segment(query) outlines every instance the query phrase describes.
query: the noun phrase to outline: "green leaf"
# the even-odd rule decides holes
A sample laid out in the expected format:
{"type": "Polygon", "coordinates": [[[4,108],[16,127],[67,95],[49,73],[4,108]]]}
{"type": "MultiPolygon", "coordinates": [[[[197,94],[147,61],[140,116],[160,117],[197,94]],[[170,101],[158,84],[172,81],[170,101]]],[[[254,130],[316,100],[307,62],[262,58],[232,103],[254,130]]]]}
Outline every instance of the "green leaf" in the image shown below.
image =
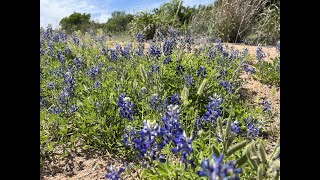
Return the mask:
{"type": "Polygon", "coordinates": [[[247,140],[243,140],[245,141],[240,142],[229,148],[229,149],[226,154],[226,156],[230,156],[231,155],[238,150],[239,150],[247,145],[247,140]]]}

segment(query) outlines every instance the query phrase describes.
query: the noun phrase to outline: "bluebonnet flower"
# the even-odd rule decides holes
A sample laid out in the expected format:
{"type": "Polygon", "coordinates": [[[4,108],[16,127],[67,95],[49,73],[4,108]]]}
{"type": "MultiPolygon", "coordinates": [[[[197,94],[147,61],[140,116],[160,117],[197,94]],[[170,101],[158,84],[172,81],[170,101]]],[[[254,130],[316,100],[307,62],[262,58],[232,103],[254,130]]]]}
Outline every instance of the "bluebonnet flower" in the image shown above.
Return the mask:
{"type": "Polygon", "coordinates": [[[51,25],[48,25],[46,31],[44,33],[44,38],[47,39],[51,39],[52,33],[53,35],[53,30],[51,25]]]}
{"type": "Polygon", "coordinates": [[[59,95],[58,100],[61,105],[68,105],[68,104],[70,100],[69,101],[70,93],[70,92],[64,89],[59,95]]]}
{"type": "Polygon", "coordinates": [[[155,57],[158,58],[160,57],[162,53],[161,52],[159,48],[155,45],[152,45],[149,50],[150,54],[155,57]]]}
{"type": "Polygon", "coordinates": [[[91,79],[95,79],[97,76],[97,75],[101,74],[100,67],[98,66],[93,66],[89,69],[88,74],[91,79]]]}
{"type": "Polygon", "coordinates": [[[79,40],[75,34],[74,35],[73,33],[72,38],[75,44],[79,44],[79,40]]]}
{"type": "Polygon", "coordinates": [[[211,60],[216,56],[216,52],[214,48],[210,48],[208,52],[208,59],[211,60]]]}
{"type": "Polygon", "coordinates": [[[231,130],[230,128],[232,134],[233,133],[234,133],[238,135],[241,133],[239,123],[237,120],[235,121],[231,124],[231,130]]]}
{"type": "Polygon", "coordinates": [[[232,60],[237,58],[239,53],[239,50],[233,50],[232,48],[230,55],[229,60],[232,60]]]}
{"type": "Polygon", "coordinates": [[[77,56],[73,61],[75,64],[77,68],[79,68],[85,64],[81,61],[80,57],[79,59],[77,56]]]}
{"type": "Polygon", "coordinates": [[[95,107],[99,107],[100,106],[99,102],[95,102],[94,105],[95,107]]]}
{"type": "Polygon", "coordinates": [[[250,74],[254,74],[255,72],[255,71],[254,67],[253,67],[246,65],[245,68],[245,72],[250,74]]]}
{"type": "Polygon", "coordinates": [[[186,81],[186,86],[189,87],[193,86],[195,84],[195,80],[194,79],[191,75],[187,74],[184,76],[184,77],[186,81]]]}
{"type": "Polygon", "coordinates": [[[209,97],[210,102],[209,102],[208,106],[206,106],[207,111],[206,114],[201,118],[205,121],[210,121],[208,122],[216,124],[217,118],[222,116],[222,109],[223,111],[222,104],[222,98],[218,96],[215,94],[213,98],[211,97],[209,97]]]}
{"type": "Polygon", "coordinates": [[[107,166],[107,174],[105,176],[106,179],[115,180],[122,180],[122,177],[121,179],[120,174],[124,172],[125,170],[125,169],[121,167],[122,168],[117,169],[119,170],[114,169],[112,165],[111,164],[108,168],[107,166]]]}
{"type": "Polygon", "coordinates": [[[176,38],[178,35],[178,33],[176,29],[172,27],[169,27],[168,30],[169,35],[174,38],[176,38]]]}
{"type": "Polygon", "coordinates": [[[130,48],[128,47],[124,47],[122,51],[121,50],[121,55],[126,58],[129,59],[130,57],[130,48]]]}
{"type": "Polygon", "coordinates": [[[263,98],[259,104],[263,106],[263,111],[270,111],[271,109],[271,101],[269,101],[264,98],[263,98]]]}
{"type": "Polygon", "coordinates": [[[229,53],[228,52],[224,50],[223,53],[223,55],[226,59],[229,55],[229,53]]]}
{"type": "Polygon", "coordinates": [[[171,55],[174,47],[175,42],[174,39],[169,39],[168,41],[168,39],[164,42],[163,47],[163,52],[165,56],[167,56],[171,55]]]}
{"type": "Polygon", "coordinates": [[[54,48],[54,44],[51,42],[48,43],[49,50],[53,50],[54,48]]]}
{"type": "Polygon", "coordinates": [[[104,56],[108,55],[107,54],[107,52],[105,48],[103,47],[101,51],[104,56]]]}
{"type": "Polygon", "coordinates": [[[203,160],[201,166],[202,166],[202,170],[198,171],[198,175],[201,177],[208,177],[209,179],[210,180],[224,180],[226,179],[235,180],[241,179],[238,176],[238,174],[242,173],[242,170],[240,168],[236,168],[236,164],[232,161],[230,161],[226,164],[223,164],[224,155],[222,154],[218,157],[217,157],[214,155],[212,155],[212,159],[207,159],[203,160]]]}
{"type": "Polygon", "coordinates": [[[163,64],[168,64],[172,62],[172,61],[171,57],[168,56],[167,58],[166,56],[163,62],[163,64]]]}
{"type": "Polygon", "coordinates": [[[51,114],[55,113],[56,114],[60,114],[62,111],[62,109],[57,106],[56,107],[52,106],[49,111],[51,114]]]}
{"type": "Polygon", "coordinates": [[[134,141],[135,143],[135,148],[140,151],[139,156],[140,157],[149,156],[153,159],[151,160],[155,160],[157,156],[156,153],[159,151],[157,141],[156,143],[156,138],[160,133],[160,128],[157,123],[151,123],[150,121],[146,121],[146,119],[143,123],[143,127],[140,131],[140,137],[135,139],[134,141]]]}
{"type": "Polygon", "coordinates": [[[160,148],[162,148],[172,140],[172,138],[176,137],[177,135],[182,133],[183,131],[179,122],[179,115],[181,111],[181,110],[178,105],[169,105],[168,107],[167,105],[167,110],[164,117],[162,117],[162,120],[164,124],[162,128],[161,126],[161,131],[160,135],[163,137],[163,141],[161,145],[160,143],[160,148]]]}
{"type": "Polygon", "coordinates": [[[276,45],[276,48],[277,52],[280,52],[280,41],[278,41],[276,45]]]}
{"type": "Polygon", "coordinates": [[[139,33],[136,38],[137,41],[141,43],[142,41],[143,43],[144,38],[144,34],[140,33],[139,33]]]}
{"type": "Polygon", "coordinates": [[[250,137],[254,138],[258,136],[261,128],[261,126],[257,127],[257,123],[254,123],[254,118],[253,120],[252,116],[250,116],[244,120],[247,122],[246,128],[247,130],[247,136],[250,137]]]}
{"type": "Polygon", "coordinates": [[[173,142],[175,143],[176,147],[177,148],[172,148],[172,152],[175,154],[181,152],[182,156],[182,162],[185,163],[190,154],[193,152],[192,143],[193,137],[187,138],[187,137],[184,131],[183,133],[179,134],[178,134],[174,137],[173,142]]]}
{"type": "Polygon", "coordinates": [[[151,64],[151,72],[154,73],[159,73],[160,72],[160,68],[157,64],[153,64],[152,66],[151,64]]]}
{"type": "Polygon", "coordinates": [[[65,60],[63,55],[61,51],[59,51],[58,54],[58,58],[61,64],[65,64],[66,60],[65,60]]]}
{"type": "Polygon", "coordinates": [[[250,51],[246,48],[244,50],[243,48],[242,54],[244,58],[248,53],[250,51]]]}
{"type": "Polygon", "coordinates": [[[54,89],[56,86],[56,84],[51,82],[50,81],[47,85],[47,88],[50,89],[54,89]]]}
{"type": "Polygon", "coordinates": [[[77,105],[72,105],[70,108],[70,113],[73,113],[78,110],[78,109],[77,105]]]}
{"type": "Polygon", "coordinates": [[[63,75],[64,79],[64,83],[69,86],[72,87],[76,86],[75,85],[75,79],[72,75],[71,70],[68,71],[63,75]]]}
{"type": "Polygon", "coordinates": [[[183,74],[181,73],[185,72],[185,70],[183,66],[179,64],[176,68],[176,72],[179,74],[183,74]]]}
{"type": "Polygon", "coordinates": [[[134,112],[132,109],[134,106],[134,105],[130,100],[130,98],[125,96],[125,94],[122,94],[119,96],[118,105],[120,108],[120,116],[123,118],[128,118],[129,120],[133,120],[133,116],[134,112]]]}
{"type": "Polygon", "coordinates": [[[167,106],[171,104],[174,105],[181,105],[182,101],[181,99],[181,95],[178,93],[176,93],[166,98],[165,101],[164,105],[167,106]]]}
{"type": "Polygon", "coordinates": [[[220,79],[224,76],[228,74],[228,71],[222,70],[219,75],[218,77],[217,75],[217,79],[220,79]]]}
{"type": "Polygon", "coordinates": [[[159,160],[161,163],[165,163],[166,161],[166,157],[162,154],[159,155],[159,160]]]}
{"type": "Polygon", "coordinates": [[[256,52],[256,57],[258,60],[259,61],[260,61],[264,58],[266,57],[263,51],[261,46],[258,46],[256,52]]]}
{"type": "Polygon", "coordinates": [[[42,54],[40,55],[45,55],[46,54],[46,50],[45,49],[41,49],[40,53],[42,54]]]}
{"type": "Polygon", "coordinates": [[[65,53],[67,54],[71,52],[70,48],[67,46],[65,48],[65,53]]]}
{"type": "Polygon", "coordinates": [[[41,96],[40,97],[40,104],[44,106],[48,103],[47,102],[45,98],[41,96]]]}
{"type": "Polygon", "coordinates": [[[135,129],[131,128],[129,129],[124,129],[124,139],[121,141],[127,146],[135,146],[135,144],[134,140],[138,137],[138,133],[135,129]]]}
{"type": "Polygon", "coordinates": [[[62,42],[63,41],[67,40],[67,34],[64,32],[63,31],[60,35],[61,37],[62,42]]]}
{"type": "Polygon", "coordinates": [[[217,43],[216,47],[219,52],[223,52],[223,47],[221,42],[221,38],[218,38],[215,42],[217,43]]]}
{"type": "Polygon", "coordinates": [[[202,76],[200,77],[205,78],[207,74],[207,71],[205,67],[203,66],[199,66],[198,73],[197,71],[197,76],[202,76]]]}
{"type": "Polygon", "coordinates": [[[161,111],[162,109],[163,104],[162,106],[162,100],[158,95],[154,94],[154,96],[153,94],[150,100],[150,107],[157,110],[157,111],[161,111]]]}
{"type": "Polygon", "coordinates": [[[95,88],[101,88],[102,86],[102,84],[98,81],[96,81],[94,85],[95,88]]]}
{"type": "Polygon", "coordinates": [[[223,88],[224,86],[224,89],[228,91],[228,92],[233,94],[234,92],[235,94],[235,87],[234,89],[233,85],[228,82],[224,80],[222,80],[221,82],[220,80],[219,86],[220,84],[223,88]]]}
{"type": "Polygon", "coordinates": [[[139,56],[143,56],[144,55],[143,48],[138,48],[138,50],[136,50],[136,54],[139,56]]]}
{"type": "Polygon", "coordinates": [[[114,49],[109,49],[110,53],[110,60],[114,61],[118,60],[118,54],[116,50],[114,49]]]}
{"type": "Polygon", "coordinates": [[[55,42],[59,42],[59,34],[57,33],[53,35],[52,40],[55,42]]]}
{"type": "Polygon", "coordinates": [[[56,76],[60,77],[62,74],[62,69],[60,68],[59,67],[56,71],[56,76]]]}
{"type": "Polygon", "coordinates": [[[122,52],[122,46],[120,44],[116,44],[116,51],[120,53],[122,52]]]}

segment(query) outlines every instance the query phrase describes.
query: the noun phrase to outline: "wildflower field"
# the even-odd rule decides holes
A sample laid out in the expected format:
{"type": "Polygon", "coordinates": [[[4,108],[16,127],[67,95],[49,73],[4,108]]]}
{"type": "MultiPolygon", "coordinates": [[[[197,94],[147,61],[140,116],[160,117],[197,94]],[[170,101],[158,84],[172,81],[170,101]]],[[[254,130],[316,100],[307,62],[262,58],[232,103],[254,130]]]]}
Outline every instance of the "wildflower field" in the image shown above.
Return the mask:
{"type": "Polygon", "coordinates": [[[146,41],[144,34],[140,33],[130,42],[116,42],[101,31],[81,33],[77,31],[70,36],[61,31],[55,31],[49,26],[40,35],[40,152],[41,178],[46,179],[201,179],[219,180],[232,179],[280,179],[280,130],[279,126],[280,56],[280,41],[272,47],[252,46],[253,53],[244,45],[237,49],[231,44],[225,44],[218,38],[183,35],[170,28],[168,37],[159,37],[154,41],[146,41]],[[273,49],[273,57],[269,56],[265,49],[273,49]],[[94,158],[96,162],[89,162],[94,158]]]}

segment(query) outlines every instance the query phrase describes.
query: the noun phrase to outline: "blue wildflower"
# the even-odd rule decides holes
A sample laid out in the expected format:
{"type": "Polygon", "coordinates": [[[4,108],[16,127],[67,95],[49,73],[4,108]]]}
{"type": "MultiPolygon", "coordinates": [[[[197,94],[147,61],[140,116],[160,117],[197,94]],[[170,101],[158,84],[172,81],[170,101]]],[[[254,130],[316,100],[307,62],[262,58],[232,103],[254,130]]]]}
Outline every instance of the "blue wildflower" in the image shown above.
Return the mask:
{"type": "Polygon", "coordinates": [[[60,63],[64,65],[66,61],[64,58],[64,57],[61,51],[59,51],[58,54],[58,58],[60,62],[60,63]]]}
{"type": "Polygon", "coordinates": [[[212,159],[207,159],[203,160],[201,166],[202,166],[202,170],[198,171],[198,175],[201,177],[207,177],[211,180],[220,180],[225,179],[236,180],[240,179],[238,176],[238,174],[242,173],[242,170],[240,168],[236,168],[236,164],[232,161],[230,161],[226,164],[223,164],[224,155],[222,154],[218,157],[217,157],[214,155],[212,155],[212,159]]]}
{"type": "Polygon", "coordinates": [[[166,98],[164,105],[167,106],[171,104],[174,105],[181,105],[182,101],[181,99],[181,95],[178,93],[176,93],[166,98]]]}
{"type": "Polygon", "coordinates": [[[114,61],[118,60],[118,54],[116,50],[114,49],[109,49],[110,53],[110,58],[109,56],[110,60],[114,61]]]}
{"type": "Polygon", "coordinates": [[[141,42],[139,43],[143,42],[144,38],[144,34],[143,33],[139,33],[136,38],[138,42],[141,42]]]}
{"type": "Polygon", "coordinates": [[[209,97],[210,102],[209,102],[208,106],[206,106],[207,111],[205,115],[201,118],[205,121],[209,121],[211,123],[217,124],[216,123],[217,118],[222,116],[222,109],[223,111],[222,104],[222,98],[218,96],[215,94],[213,98],[211,97],[209,97]]]}
{"type": "Polygon", "coordinates": [[[130,57],[130,48],[128,47],[124,47],[122,51],[121,50],[121,55],[126,58],[129,59],[130,57]]]}
{"type": "Polygon", "coordinates": [[[130,100],[130,98],[125,96],[125,94],[122,94],[119,96],[118,105],[120,108],[120,116],[123,118],[128,118],[129,120],[133,120],[133,116],[134,112],[132,109],[134,106],[134,105],[130,100]]]}
{"type": "Polygon", "coordinates": [[[261,46],[258,46],[256,52],[256,57],[258,60],[259,61],[260,61],[264,58],[266,57],[263,51],[261,46]]]}
{"type": "Polygon", "coordinates": [[[155,45],[152,45],[149,50],[150,54],[155,57],[158,58],[160,57],[162,53],[161,52],[159,48],[155,45]]]}
{"type": "Polygon", "coordinates": [[[161,111],[162,109],[162,105],[163,107],[162,103],[162,99],[157,95],[156,94],[152,95],[152,96],[150,100],[150,107],[158,111],[161,111]]]}
{"type": "Polygon", "coordinates": [[[197,71],[197,76],[202,76],[200,77],[205,78],[207,74],[207,71],[205,67],[203,66],[199,66],[198,73],[197,71]]]}
{"type": "Polygon", "coordinates": [[[241,133],[239,123],[237,120],[235,121],[231,124],[231,130],[230,128],[232,134],[233,133],[234,133],[238,135],[241,133]]]}
{"type": "Polygon", "coordinates": [[[278,41],[276,45],[276,48],[277,52],[281,53],[280,52],[280,41],[278,41]]]}
{"type": "Polygon", "coordinates": [[[167,58],[166,56],[163,62],[163,64],[168,64],[172,62],[172,61],[171,57],[168,56],[167,58]]]}
{"type": "Polygon", "coordinates": [[[166,40],[163,45],[163,52],[165,56],[167,56],[171,55],[174,47],[174,43],[175,43],[174,39],[168,39],[170,40],[166,40]]]}
{"type": "Polygon", "coordinates": [[[187,74],[186,74],[184,78],[185,78],[186,82],[186,86],[189,87],[193,86],[195,84],[195,80],[194,79],[191,75],[187,74]]]}
{"type": "Polygon", "coordinates": [[[250,116],[244,120],[247,122],[246,128],[247,130],[247,136],[250,137],[254,138],[258,136],[261,128],[260,125],[258,128],[257,125],[258,124],[254,123],[254,118],[253,120],[252,116],[250,116]]]}
{"type": "Polygon", "coordinates": [[[182,156],[182,162],[185,163],[187,159],[193,151],[192,144],[193,137],[187,138],[187,137],[184,131],[183,133],[179,134],[178,134],[174,137],[173,142],[175,143],[176,147],[177,148],[172,148],[172,152],[175,154],[181,152],[182,156]]]}
{"type": "Polygon", "coordinates": [[[259,104],[263,106],[263,111],[270,111],[271,109],[271,101],[267,100],[264,98],[263,98],[259,104]]]}
{"type": "Polygon", "coordinates": [[[114,169],[112,165],[111,164],[108,168],[107,166],[107,174],[105,176],[106,179],[115,180],[122,180],[122,177],[121,179],[120,174],[124,172],[125,170],[125,169],[121,167],[122,168],[117,169],[119,170],[114,169]]]}
{"type": "Polygon", "coordinates": [[[221,42],[221,38],[218,38],[215,42],[217,43],[216,47],[219,52],[223,52],[223,47],[221,42]]]}
{"type": "Polygon", "coordinates": [[[95,88],[101,88],[102,86],[102,84],[98,81],[96,81],[94,85],[95,88]]]}
{"type": "Polygon", "coordinates": [[[47,85],[47,88],[50,89],[54,89],[56,86],[56,84],[51,82],[50,81],[47,85]]]}
{"type": "Polygon", "coordinates": [[[78,109],[77,105],[72,105],[70,108],[70,113],[73,113],[78,110],[78,109]]]}
{"type": "Polygon", "coordinates": [[[177,135],[182,133],[183,131],[181,127],[181,125],[179,121],[179,115],[181,111],[182,110],[178,108],[180,107],[176,105],[169,105],[168,107],[167,105],[167,110],[164,117],[162,117],[162,120],[164,124],[162,128],[161,126],[161,131],[160,135],[162,135],[163,139],[163,141],[161,145],[160,143],[160,148],[162,148],[172,140],[172,138],[176,137],[177,135]]]}
{"type": "Polygon", "coordinates": [[[176,68],[176,72],[179,74],[183,74],[181,73],[185,72],[185,70],[183,66],[179,64],[176,68]]]}

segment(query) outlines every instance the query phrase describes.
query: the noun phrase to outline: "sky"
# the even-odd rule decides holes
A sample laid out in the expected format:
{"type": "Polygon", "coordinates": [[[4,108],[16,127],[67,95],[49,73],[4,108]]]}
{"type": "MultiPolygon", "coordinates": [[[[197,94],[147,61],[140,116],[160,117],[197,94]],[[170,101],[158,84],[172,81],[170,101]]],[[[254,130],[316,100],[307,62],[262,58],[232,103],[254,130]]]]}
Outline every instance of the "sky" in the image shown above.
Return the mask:
{"type": "MultiPolygon", "coordinates": [[[[59,28],[59,23],[61,19],[70,15],[74,12],[85,13],[91,13],[91,19],[97,22],[104,23],[110,18],[113,11],[124,11],[127,13],[135,13],[141,11],[151,10],[170,0],[40,0],[40,27],[47,27],[48,24],[50,24],[55,28],[59,28]]],[[[205,5],[212,3],[215,0],[184,0],[184,6],[191,6],[200,4],[205,5]]]]}

